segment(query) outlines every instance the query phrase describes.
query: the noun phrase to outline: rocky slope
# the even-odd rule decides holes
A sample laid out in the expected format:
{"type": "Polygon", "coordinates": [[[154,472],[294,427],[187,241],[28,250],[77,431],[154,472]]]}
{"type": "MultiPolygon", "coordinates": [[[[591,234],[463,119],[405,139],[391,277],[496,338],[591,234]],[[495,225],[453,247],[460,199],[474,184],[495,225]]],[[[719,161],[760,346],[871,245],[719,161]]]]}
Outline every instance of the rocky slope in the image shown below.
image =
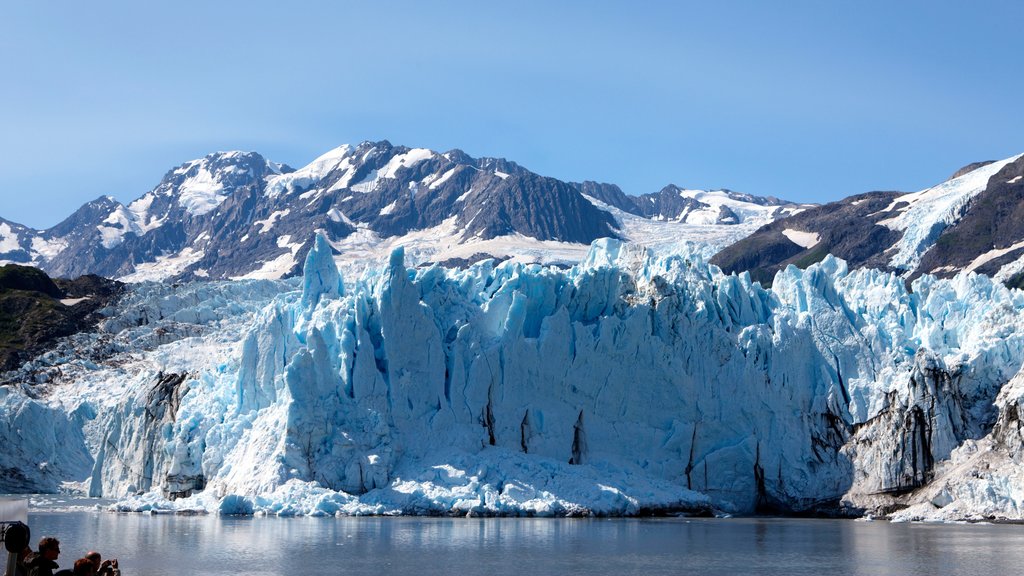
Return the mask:
{"type": "Polygon", "coordinates": [[[94,276],[84,276],[74,280],[52,280],[40,270],[26,266],[6,265],[0,268],[0,373],[15,369],[25,361],[43,352],[60,338],[94,328],[102,317],[99,311],[114,301],[123,289],[123,284],[94,276]]]}
{"type": "Polygon", "coordinates": [[[777,217],[799,210],[797,205],[724,191],[706,192],[668,187],[658,193],[634,198],[611,185],[573,184],[538,175],[508,160],[489,158],[475,159],[458,150],[441,153],[392,145],[385,141],[336,148],[296,171],[251,152],[218,153],[186,163],[168,172],[155,189],[125,206],[107,196],[88,203],[54,228],[38,231],[0,220],[0,261],[35,265],[58,277],[91,273],[133,281],[172,278],[279,278],[297,274],[316,232],[322,232],[331,242],[339,261],[358,266],[368,260],[385,258],[393,247],[404,246],[413,262],[471,262],[490,256],[569,265],[583,257],[590,242],[601,237],[623,238],[647,244],[691,238],[719,248],[777,217]]]}
{"type": "Polygon", "coordinates": [[[973,271],[989,275],[1012,286],[1021,286],[1024,278],[1024,154],[997,162],[974,163],[956,172],[952,178],[936,186],[916,193],[878,192],[857,195],[772,222],[716,255],[713,262],[727,271],[749,271],[756,280],[769,281],[777,271],[790,264],[804,267],[831,254],[845,259],[852,265],[893,271],[910,280],[925,274],[948,278],[962,271],[973,271]]]}

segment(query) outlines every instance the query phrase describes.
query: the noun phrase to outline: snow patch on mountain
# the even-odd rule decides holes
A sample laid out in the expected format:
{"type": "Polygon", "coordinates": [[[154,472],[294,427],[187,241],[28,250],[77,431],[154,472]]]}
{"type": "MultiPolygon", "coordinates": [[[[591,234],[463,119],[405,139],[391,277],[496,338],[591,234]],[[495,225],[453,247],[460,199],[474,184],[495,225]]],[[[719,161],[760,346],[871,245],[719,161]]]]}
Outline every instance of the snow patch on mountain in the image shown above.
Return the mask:
{"type": "Polygon", "coordinates": [[[297,261],[292,253],[284,253],[276,257],[267,261],[259,262],[260,267],[245,274],[231,277],[232,280],[267,280],[284,278],[290,273],[294,271],[297,261]]]}
{"type": "Polygon", "coordinates": [[[260,262],[259,267],[245,274],[232,277],[231,280],[271,280],[283,278],[294,272],[298,262],[297,254],[304,245],[301,241],[293,242],[290,235],[284,235],[276,239],[277,246],[289,250],[274,258],[260,262]]]}
{"type": "Polygon", "coordinates": [[[819,243],[821,238],[819,234],[811,232],[805,232],[787,228],[782,231],[783,235],[792,242],[806,249],[811,248],[819,243]]]}
{"type": "Polygon", "coordinates": [[[372,192],[376,189],[380,178],[378,170],[373,169],[359,182],[348,187],[353,191],[363,193],[368,193],[372,192]]]}
{"type": "Polygon", "coordinates": [[[183,273],[191,266],[201,260],[205,255],[204,251],[191,247],[187,247],[179,252],[172,254],[158,256],[153,262],[146,262],[137,264],[134,271],[118,279],[124,282],[157,282],[183,273]]]}
{"type": "Polygon", "coordinates": [[[62,251],[67,248],[68,244],[67,240],[62,238],[47,239],[39,236],[33,237],[31,246],[33,251],[45,260],[52,259],[62,251]]]}
{"type": "Polygon", "coordinates": [[[6,223],[0,221],[0,253],[16,251],[21,249],[21,241],[19,235],[6,223]]]}
{"type": "Polygon", "coordinates": [[[304,189],[318,183],[333,170],[342,170],[351,168],[348,156],[352,147],[348,145],[342,145],[320,156],[302,168],[287,174],[274,175],[267,178],[265,192],[267,196],[274,197],[297,190],[304,189]]]}
{"type": "Polygon", "coordinates": [[[226,198],[224,192],[224,186],[204,164],[199,165],[195,175],[187,178],[179,185],[177,201],[190,215],[199,216],[209,213],[218,207],[226,198]]]}
{"type": "Polygon", "coordinates": [[[162,217],[158,217],[149,213],[155,198],[154,193],[147,193],[147,194],[129,204],[127,208],[131,215],[132,226],[136,233],[140,236],[160,227],[166,222],[168,215],[162,217]]]}
{"type": "Polygon", "coordinates": [[[1019,249],[1024,248],[1024,241],[1022,241],[1005,248],[999,249],[993,249],[978,256],[966,267],[964,269],[965,272],[973,271],[984,264],[992,260],[1019,249]]]}
{"type": "Polygon", "coordinates": [[[356,228],[358,225],[349,218],[345,213],[341,211],[336,208],[332,208],[328,211],[327,215],[330,220],[334,222],[342,222],[354,228],[356,228]]]}
{"type": "Polygon", "coordinates": [[[123,242],[125,234],[130,233],[134,233],[138,234],[139,230],[135,224],[134,214],[125,207],[118,205],[103,221],[97,228],[102,238],[101,244],[104,248],[109,249],[113,248],[123,242]]]}
{"type": "Polygon", "coordinates": [[[87,296],[85,297],[75,298],[71,298],[59,299],[60,303],[66,306],[73,306],[79,303],[91,299],[87,296]]]}
{"type": "Polygon", "coordinates": [[[271,213],[266,219],[254,221],[254,225],[259,226],[258,234],[263,234],[271,230],[277,220],[286,216],[292,212],[289,208],[271,213]]]}
{"type": "MultiPolygon", "coordinates": [[[[718,223],[724,206],[739,218],[738,223],[743,223],[760,226],[771,222],[777,217],[773,215],[780,210],[780,206],[762,205],[736,198],[736,194],[723,190],[715,190],[711,191],[683,189],[679,193],[680,197],[693,199],[709,207],[692,211],[686,214],[683,220],[688,223],[702,225],[713,225],[718,223]]],[[[793,207],[782,208],[785,215],[791,215],[797,213],[800,209],[793,207]]]]}
{"type": "Polygon", "coordinates": [[[429,185],[429,189],[434,190],[440,187],[444,184],[454,175],[458,172],[461,166],[456,166],[446,171],[437,178],[432,178],[428,177],[429,183],[425,178],[424,183],[429,185]]]}
{"type": "Polygon", "coordinates": [[[395,155],[379,172],[379,177],[391,179],[396,178],[397,174],[400,169],[407,168],[434,156],[433,151],[423,148],[412,149],[405,153],[395,155]]]}

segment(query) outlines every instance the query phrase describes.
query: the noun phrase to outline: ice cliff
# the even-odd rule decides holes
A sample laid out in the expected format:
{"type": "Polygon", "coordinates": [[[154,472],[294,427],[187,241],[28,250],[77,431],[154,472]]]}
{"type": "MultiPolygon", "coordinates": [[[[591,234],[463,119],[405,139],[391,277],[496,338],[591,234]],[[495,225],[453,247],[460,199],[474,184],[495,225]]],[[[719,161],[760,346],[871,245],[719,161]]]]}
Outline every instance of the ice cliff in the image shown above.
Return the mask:
{"type": "Polygon", "coordinates": [[[655,255],[618,241],[598,240],[585,261],[571,270],[488,261],[465,270],[406,267],[399,249],[385,265],[343,282],[326,241],[318,240],[306,259],[303,283],[245,282],[139,286],[114,310],[99,334],[34,361],[20,371],[21,383],[0,390],[0,425],[17,450],[0,453],[3,488],[41,490],[77,487],[94,495],[120,499],[123,509],[186,508],[248,513],[634,514],[662,510],[890,511],[908,505],[938,517],[1023,516],[1024,480],[1017,471],[1022,454],[1020,369],[1024,359],[1024,294],[970,272],[945,281],[923,276],[908,291],[899,277],[870,270],[852,271],[832,256],[805,270],[785,268],[767,291],[744,275],[725,275],[694,254],[655,255]],[[979,450],[1004,463],[980,476],[979,450]]]}

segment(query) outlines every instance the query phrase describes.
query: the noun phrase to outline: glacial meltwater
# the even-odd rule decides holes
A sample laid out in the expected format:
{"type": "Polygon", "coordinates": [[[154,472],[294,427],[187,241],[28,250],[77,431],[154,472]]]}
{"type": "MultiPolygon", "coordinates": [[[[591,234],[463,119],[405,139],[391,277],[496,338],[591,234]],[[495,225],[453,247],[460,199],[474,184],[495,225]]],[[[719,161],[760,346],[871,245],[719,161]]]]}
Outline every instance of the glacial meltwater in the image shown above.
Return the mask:
{"type": "Polygon", "coordinates": [[[1016,573],[1024,563],[1024,525],[897,524],[843,520],[751,518],[717,519],[559,519],[370,517],[348,518],[289,518],[119,514],[99,511],[33,511],[29,514],[33,542],[46,535],[55,535],[62,541],[61,567],[68,567],[89,549],[98,549],[107,557],[118,557],[125,576],[238,575],[511,575],[518,576],[582,574],[593,576],[713,574],[828,575],[999,575],[1016,573]]]}

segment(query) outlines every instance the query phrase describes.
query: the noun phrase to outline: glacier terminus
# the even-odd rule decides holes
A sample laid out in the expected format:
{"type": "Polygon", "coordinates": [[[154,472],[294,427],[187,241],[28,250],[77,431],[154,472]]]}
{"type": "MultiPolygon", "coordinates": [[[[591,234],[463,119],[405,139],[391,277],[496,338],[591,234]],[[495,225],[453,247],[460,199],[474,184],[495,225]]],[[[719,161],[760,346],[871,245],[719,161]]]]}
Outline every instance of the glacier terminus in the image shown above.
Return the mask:
{"type": "Polygon", "coordinates": [[[943,280],[924,274],[909,286],[896,273],[856,269],[831,256],[802,270],[790,265],[776,274],[769,290],[743,274],[724,274],[697,250],[656,251],[615,239],[595,239],[583,261],[569,268],[486,259],[464,269],[407,265],[402,248],[350,275],[337,265],[328,240],[318,235],[297,279],[138,283],[108,311],[98,331],[76,335],[10,374],[0,392],[0,429],[19,443],[0,454],[0,491],[74,491],[117,500],[117,510],[177,510],[286,515],[387,514],[538,515],[744,514],[758,511],[953,519],[1024,518],[1024,438],[1020,416],[1024,385],[1024,293],[970,271],[943,280]]]}

